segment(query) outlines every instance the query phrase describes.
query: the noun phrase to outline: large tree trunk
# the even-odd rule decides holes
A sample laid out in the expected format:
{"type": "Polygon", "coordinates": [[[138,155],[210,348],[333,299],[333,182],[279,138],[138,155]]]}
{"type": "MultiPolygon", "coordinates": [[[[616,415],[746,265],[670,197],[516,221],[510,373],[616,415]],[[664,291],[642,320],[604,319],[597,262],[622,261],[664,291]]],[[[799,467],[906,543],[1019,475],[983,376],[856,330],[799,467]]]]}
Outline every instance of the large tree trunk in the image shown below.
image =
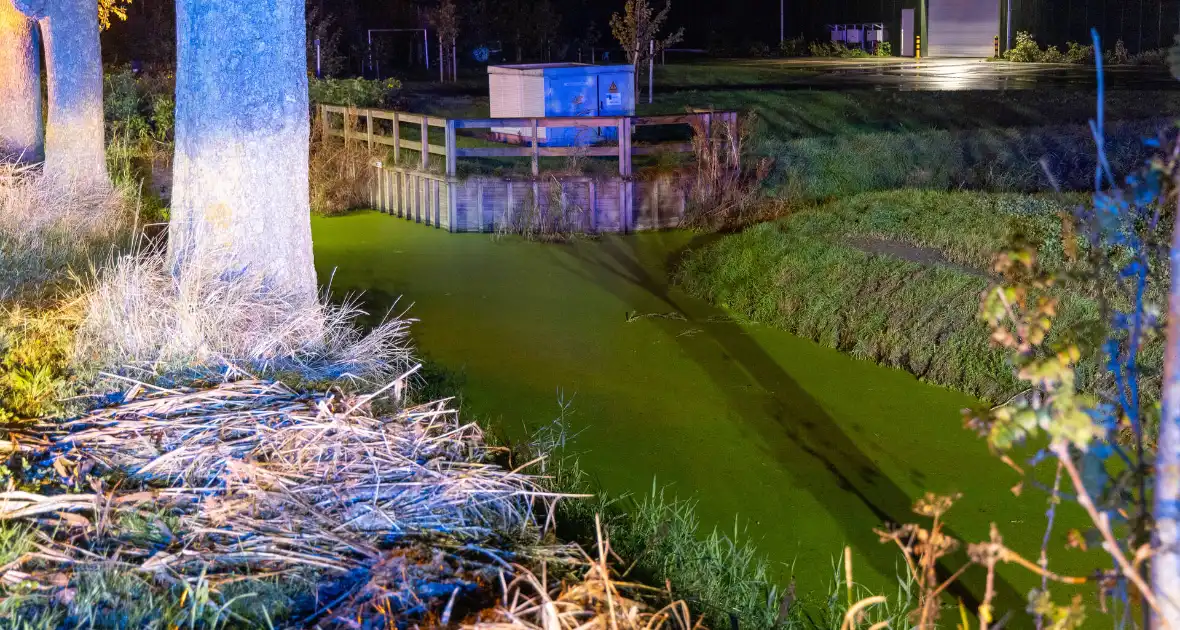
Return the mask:
{"type": "Polygon", "coordinates": [[[1170,258],[1170,267],[1172,282],[1169,301],[1159,442],[1157,448],[1154,497],[1155,537],[1156,552],[1151,561],[1152,588],[1161,608],[1160,614],[1152,616],[1152,629],[1170,628],[1174,630],[1180,627],[1180,220],[1175,223],[1170,258]]]}
{"type": "Polygon", "coordinates": [[[27,162],[39,162],[43,156],[43,132],[41,106],[39,54],[37,43],[36,22],[17,9],[11,0],[0,0],[0,159],[27,162]]]}
{"type": "Polygon", "coordinates": [[[221,269],[228,275],[239,273],[260,274],[271,289],[301,299],[314,300],[316,292],[310,225],[308,166],[309,119],[303,0],[177,0],[177,65],[174,182],[168,252],[175,271],[191,264],[221,269]]]}
{"type": "Polygon", "coordinates": [[[45,172],[48,177],[81,185],[109,185],[105,160],[103,101],[103,79],[100,50],[96,0],[50,0],[45,3],[45,16],[40,20],[45,44],[49,102],[46,129],[45,172]]]}

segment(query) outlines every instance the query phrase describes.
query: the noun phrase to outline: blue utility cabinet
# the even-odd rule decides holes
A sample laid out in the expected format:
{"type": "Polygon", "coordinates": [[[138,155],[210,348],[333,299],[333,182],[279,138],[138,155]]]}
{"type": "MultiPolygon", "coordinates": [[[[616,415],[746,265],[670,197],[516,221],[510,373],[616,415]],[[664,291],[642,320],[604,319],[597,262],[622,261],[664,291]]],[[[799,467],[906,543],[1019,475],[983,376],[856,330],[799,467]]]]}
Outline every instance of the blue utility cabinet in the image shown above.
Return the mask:
{"type": "MultiPolygon", "coordinates": [[[[633,115],[635,110],[634,69],[631,65],[601,65],[570,63],[545,63],[489,66],[490,109],[492,118],[590,116],[620,116],[633,115]]],[[[617,128],[613,127],[574,128],[539,128],[539,143],[548,146],[570,146],[590,144],[605,140],[617,139],[617,128]]],[[[506,127],[491,129],[495,135],[512,142],[531,142],[531,129],[506,127]]]]}

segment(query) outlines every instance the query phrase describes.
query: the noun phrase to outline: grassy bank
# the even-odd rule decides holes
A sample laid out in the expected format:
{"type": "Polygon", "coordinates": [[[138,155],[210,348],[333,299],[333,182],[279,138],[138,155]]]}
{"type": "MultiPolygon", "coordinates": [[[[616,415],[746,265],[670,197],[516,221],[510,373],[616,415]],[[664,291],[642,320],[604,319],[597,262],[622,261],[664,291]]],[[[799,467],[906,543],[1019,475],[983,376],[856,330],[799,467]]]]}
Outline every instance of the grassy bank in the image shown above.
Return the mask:
{"type": "MultiPolygon", "coordinates": [[[[865,360],[904,369],[929,382],[949,386],[988,400],[1001,400],[1021,390],[1002,352],[990,347],[987,330],[977,319],[980,295],[990,282],[987,271],[991,257],[1017,230],[1044,244],[1043,255],[1049,264],[1062,263],[1059,214],[1081,200],[1080,196],[1037,196],[904,190],[860,195],[805,210],[780,221],[757,225],[693,253],[679,271],[679,281],[689,292],[720,305],[743,318],[782,328],[865,360]]],[[[1062,324],[1096,317],[1094,303],[1068,295],[1062,300],[1062,324]]]]}

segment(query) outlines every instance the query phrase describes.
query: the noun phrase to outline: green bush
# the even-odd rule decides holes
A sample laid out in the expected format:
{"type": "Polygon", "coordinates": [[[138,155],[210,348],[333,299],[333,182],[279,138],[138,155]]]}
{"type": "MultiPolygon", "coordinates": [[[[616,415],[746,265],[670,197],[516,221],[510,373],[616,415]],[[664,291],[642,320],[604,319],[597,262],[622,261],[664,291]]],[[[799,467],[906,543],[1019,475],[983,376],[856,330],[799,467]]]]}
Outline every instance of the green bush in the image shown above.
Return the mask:
{"type": "Polygon", "coordinates": [[[892,56],[892,48],[890,42],[884,41],[879,44],[874,54],[879,57],[888,57],[892,56]]]}
{"type": "Polygon", "coordinates": [[[1094,49],[1092,45],[1082,45],[1076,42],[1067,42],[1067,49],[1064,55],[1064,62],[1074,64],[1088,64],[1093,63],[1095,57],[1094,53],[1094,49]]]}
{"type": "Polygon", "coordinates": [[[68,308],[26,308],[12,307],[0,313],[0,420],[19,418],[35,418],[61,411],[60,403],[70,391],[70,367],[76,319],[68,314],[68,308]]]}
{"type": "Polygon", "coordinates": [[[104,116],[112,136],[118,136],[137,144],[155,142],[166,144],[171,141],[174,124],[174,103],[171,93],[158,91],[162,85],[154,79],[146,79],[132,71],[130,66],[123,66],[105,74],[104,107],[104,116]]]}
{"type": "Polygon", "coordinates": [[[357,78],[347,79],[327,78],[323,79],[309,78],[309,95],[312,103],[337,105],[351,105],[361,107],[390,106],[401,88],[401,82],[395,79],[371,80],[357,78]]]}
{"type": "Polygon", "coordinates": [[[796,37],[782,40],[779,45],[779,56],[784,57],[799,57],[804,55],[807,50],[805,38],[801,35],[796,37]]]}
{"type": "Polygon", "coordinates": [[[1039,46],[1031,34],[1025,31],[1018,31],[1015,46],[1006,51],[1002,56],[1006,60],[1016,62],[1040,62],[1042,54],[1039,46]]]}
{"type": "Polygon", "coordinates": [[[812,57],[820,57],[855,58],[862,58],[870,56],[868,52],[860,48],[846,46],[839,42],[821,41],[809,44],[808,48],[812,57]]]}

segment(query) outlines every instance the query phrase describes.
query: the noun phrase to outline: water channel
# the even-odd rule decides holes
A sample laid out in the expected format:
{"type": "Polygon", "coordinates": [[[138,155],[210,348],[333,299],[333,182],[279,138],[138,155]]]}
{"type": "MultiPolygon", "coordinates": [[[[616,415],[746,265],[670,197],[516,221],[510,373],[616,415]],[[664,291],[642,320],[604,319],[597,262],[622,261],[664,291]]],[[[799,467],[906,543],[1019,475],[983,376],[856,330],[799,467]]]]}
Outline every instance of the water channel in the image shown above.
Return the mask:
{"type": "MultiPolygon", "coordinates": [[[[415,341],[424,356],[461,375],[463,406],[516,436],[554,419],[564,398],[583,464],[608,492],[649,493],[654,481],[679,497],[697,499],[703,525],[732,530],[736,519],[784,577],[794,570],[801,591],[826,592],[834,560],[846,543],[854,549],[856,580],[872,588],[889,588],[902,565],[895,547],[882,545],[871,529],[884,523],[921,521],[909,511],[913,501],[927,491],[964,494],[949,516],[953,535],[972,542],[985,539],[994,520],[1017,551],[1035,560],[1044,523],[1045,496],[1037,491],[1015,496],[1008,489],[1019,479],[987,452],[986,444],[962,428],[961,409],[975,402],[963,394],[920,382],[906,373],[857,360],[782,331],[737,323],[721,310],[684,294],[668,280],[678,255],[703,237],[680,231],[609,237],[564,244],[543,244],[482,234],[452,234],[374,212],[313,220],[317,268],[337,294],[363,291],[372,309],[409,308],[415,341]]],[[[1020,570],[1002,572],[1001,595],[1015,607],[1038,580],[1020,570]]],[[[967,574],[973,592],[982,581],[982,572],[967,574]]],[[[1059,527],[1051,548],[1060,550],[1065,531],[1059,527]]]]}

